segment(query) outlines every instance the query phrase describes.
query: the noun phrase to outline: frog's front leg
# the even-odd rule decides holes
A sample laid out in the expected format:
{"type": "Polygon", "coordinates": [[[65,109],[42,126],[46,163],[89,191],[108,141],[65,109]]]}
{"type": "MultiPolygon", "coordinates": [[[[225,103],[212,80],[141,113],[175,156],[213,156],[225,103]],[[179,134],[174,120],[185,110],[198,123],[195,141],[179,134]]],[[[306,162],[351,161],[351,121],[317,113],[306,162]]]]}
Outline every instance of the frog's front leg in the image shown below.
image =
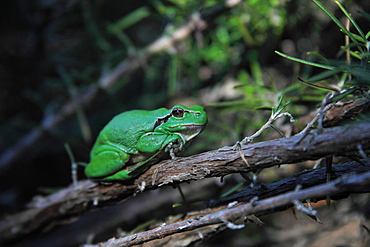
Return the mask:
{"type": "Polygon", "coordinates": [[[183,149],[184,144],[184,140],[178,133],[170,134],[159,132],[151,132],[142,136],[138,141],[137,146],[136,144],[137,148],[140,152],[145,152],[152,153],[160,150],[165,149],[166,152],[171,150],[169,149],[173,148],[172,149],[176,148],[178,152],[179,151],[183,149]]]}
{"type": "MultiPolygon", "coordinates": [[[[163,132],[150,132],[140,137],[138,142],[136,146],[140,152],[148,152],[153,153],[151,152],[157,151],[157,153],[153,155],[153,157],[160,153],[164,151],[169,153],[172,159],[176,158],[175,157],[175,151],[179,151],[184,145],[183,138],[178,134],[170,134],[163,132]]],[[[152,178],[152,184],[154,185],[158,173],[162,165],[159,165],[153,173],[152,178]]]]}

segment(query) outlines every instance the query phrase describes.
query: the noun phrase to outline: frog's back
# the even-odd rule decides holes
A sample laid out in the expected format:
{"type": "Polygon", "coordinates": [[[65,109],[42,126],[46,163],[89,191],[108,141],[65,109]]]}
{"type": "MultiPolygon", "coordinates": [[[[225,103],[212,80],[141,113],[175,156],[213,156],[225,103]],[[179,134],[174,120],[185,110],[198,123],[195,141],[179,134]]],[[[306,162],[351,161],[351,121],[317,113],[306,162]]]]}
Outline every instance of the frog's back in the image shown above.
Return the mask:
{"type": "Polygon", "coordinates": [[[136,132],[148,132],[153,131],[154,125],[158,117],[150,111],[140,110],[131,110],[133,111],[124,112],[114,117],[108,124],[109,129],[119,131],[120,135],[133,134],[136,132]]]}
{"type": "Polygon", "coordinates": [[[133,110],[121,113],[113,118],[104,128],[99,135],[98,140],[99,144],[108,143],[112,143],[121,145],[127,148],[126,152],[135,152],[129,149],[134,148],[137,141],[141,136],[154,130],[155,123],[159,117],[167,111],[165,108],[161,108],[153,111],[139,110],[133,110]]]}

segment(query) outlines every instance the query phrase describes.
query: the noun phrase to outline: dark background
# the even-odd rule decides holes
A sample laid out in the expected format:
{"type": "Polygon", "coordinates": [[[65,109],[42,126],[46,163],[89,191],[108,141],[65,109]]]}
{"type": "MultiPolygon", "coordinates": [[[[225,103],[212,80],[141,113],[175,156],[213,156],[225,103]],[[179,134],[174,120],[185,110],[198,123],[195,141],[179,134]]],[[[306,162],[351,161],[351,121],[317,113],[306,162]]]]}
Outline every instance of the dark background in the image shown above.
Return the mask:
{"type": "MultiPolygon", "coordinates": [[[[325,14],[311,1],[246,1],[233,8],[226,8],[221,1],[191,1],[187,3],[168,1],[71,0],[67,1],[50,0],[42,1],[19,0],[3,2],[0,16],[0,155],[5,155],[8,149],[15,153],[26,142],[22,138],[35,129],[42,128],[42,121],[58,113],[70,99],[75,91],[77,96],[91,85],[97,84],[100,78],[109,73],[123,60],[140,56],[146,47],[161,36],[169,33],[188,21],[193,13],[200,13],[207,25],[205,29],[194,33],[183,41],[148,59],[138,68],[128,73],[110,89],[99,89],[97,95],[81,109],[89,125],[81,124],[74,113],[52,129],[42,132],[42,137],[6,164],[0,164],[0,208],[2,212],[10,212],[24,205],[35,195],[44,195],[71,184],[70,163],[64,144],[69,143],[77,161],[88,162],[90,149],[101,128],[115,115],[123,111],[133,109],[152,109],[171,106],[178,103],[187,105],[200,104],[205,106],[209,116],[209,126],[196,140],[186,154],[188,155],[229,145],[258,129],[270,114],[255,108],[263,106],[272,107],[280,94],[285,93],[287,98],[293,101],[290,111],[296,116],[303,116],[315,107],[325,93],[312,90],[299,84],[297,76],[307,77],[318,72],[310,68],[294,63],[275,54],[275,49],[293,56],[308,59],[307,51],[316,51],[331,59],[345,59],[339,48],[344,44],[344,36],[325,14]],[[91,132],[91,136],[82,134],[83,130],[91,132]],[[127,26],[120,26],[120,21],[127,26]]],[[[358,11],[370,11],[370,2],[366,0],[358,1],[340,1],[366,32],[370,22],[359,15],[358,11]]],[[[343,22],[345,17],[333,1],[321,2],[343,22]]],[[[79,167],[79,178],[84,179],[83,167],[79,167]]]]}

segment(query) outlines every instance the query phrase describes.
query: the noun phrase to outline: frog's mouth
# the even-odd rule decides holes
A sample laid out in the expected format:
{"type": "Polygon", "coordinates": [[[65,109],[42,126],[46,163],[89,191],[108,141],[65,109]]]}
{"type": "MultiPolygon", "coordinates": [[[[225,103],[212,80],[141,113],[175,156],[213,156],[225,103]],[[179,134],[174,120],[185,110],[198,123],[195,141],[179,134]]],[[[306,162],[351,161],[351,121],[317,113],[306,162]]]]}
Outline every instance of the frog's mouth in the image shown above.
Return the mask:
{"type": "Polygon", "coordinates": [[[186,141],[190,140],[196,136],[201,132],[203,131],[206,126],[206,124],[200,125],[202,124],[190,124],[188,125],[184,125],[184,129],[179,131],[179,133],[183,136],[186,141]]]}

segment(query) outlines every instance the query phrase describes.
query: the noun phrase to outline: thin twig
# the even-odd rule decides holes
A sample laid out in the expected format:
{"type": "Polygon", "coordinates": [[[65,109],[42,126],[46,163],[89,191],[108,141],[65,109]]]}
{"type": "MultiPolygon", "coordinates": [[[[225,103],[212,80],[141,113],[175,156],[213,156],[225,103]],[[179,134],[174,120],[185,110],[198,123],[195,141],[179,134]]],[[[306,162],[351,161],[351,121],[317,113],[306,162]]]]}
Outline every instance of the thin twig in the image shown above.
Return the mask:
{"type": "Polygon", "coordinates": [[[334,106],[334,103],[328,103],[330,102],[329,99],[330,98],[332,94],[330,93],[328,93],[322,102],[321,106],[318,112],[315,117],[311,120],[301,132],[297,134],[301,136],[298,142],[297,143],[298,146],[302,140],[306,137],[308,132],[316,122],[317,121],[319,120],[319,130],[321,131],[323,128],[323,123],[322,125],[324,115],[326,111],[327,111],[334,106]]]}
{"type": "Polygon", "coordinates": [[[270,127],[273,122],[282,117],[287,116],[290,118],[290,122],[294,122],[294,118],[293,117],[290,113],[286,112],[282,112],[284,113],[273,114],[263,126],[257,131],[252,135],[244,138],[241,142],[241,144],[245,144],[243,145],[250,143],[257,137],[261,135],[263,131],[270,127]]]}

